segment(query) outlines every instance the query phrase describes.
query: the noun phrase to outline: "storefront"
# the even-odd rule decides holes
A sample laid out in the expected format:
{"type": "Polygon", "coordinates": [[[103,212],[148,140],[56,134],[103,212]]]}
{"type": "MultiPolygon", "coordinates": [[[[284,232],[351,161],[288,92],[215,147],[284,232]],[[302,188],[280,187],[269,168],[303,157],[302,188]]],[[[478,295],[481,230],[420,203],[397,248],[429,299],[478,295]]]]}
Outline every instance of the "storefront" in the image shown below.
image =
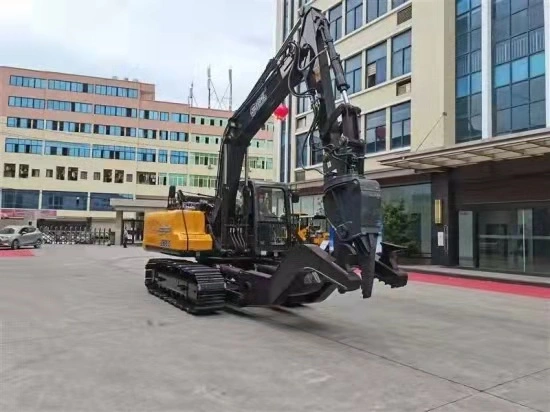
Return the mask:
{"type": "Polygon", "coordinates": [[[426,154],[411,155],[397,160],[386,162],[395,166],[414,168],[416,172],[430,174],[433,210],[432,241],[432,264],[502,272],[550,276],[550,137],[542,135],[501,141],[496,143],[484,142],[465,145],[460,148],[442,150],[426,154]]]}
{"type": "Polygon", "coordinates": [[[543,274],[550,275],[550,155],[538,158],[506,161],[482,166],[473,166],[455,170],[456,203],[458,234],[458,266],[518,273],[543,274]]]}

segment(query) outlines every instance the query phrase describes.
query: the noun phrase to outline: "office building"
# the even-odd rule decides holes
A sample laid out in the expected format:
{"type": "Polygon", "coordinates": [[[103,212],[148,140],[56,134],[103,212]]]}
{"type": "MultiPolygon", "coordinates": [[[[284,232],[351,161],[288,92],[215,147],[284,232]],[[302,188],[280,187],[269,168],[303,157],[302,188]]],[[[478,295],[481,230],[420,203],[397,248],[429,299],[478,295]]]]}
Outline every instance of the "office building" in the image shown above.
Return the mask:
{"type": "MultiPolygon", "coordinates": [[[[361,108],[360,128],[367,145],[365,165],[370,176],[381,183],[383,202],[404,201],[407,212],[416,218],[415,235],[421,255],[435,264],[520,273],[550,274],[550,77],[545,75],[550,68],[550,3],[542,0],[339,0],[278,0],[277,38],[279,46],[296,21],[299,6],[316,7],[326,13],[337,50],[343,61],[351,103],[361,108]]],[[[301,150],[313,117],[307,100],[292,98],[287,101],[291,112],[285,122],[275,125],[281,140],[279,178],[292,183],[302,194],[300,210],[312,214],[319,208],[322,191],[321,157],[308,146],[301,150]]]]}
{"type": "MultiPolygon", "coordinates": [[[[231,112],[157,100],[155,85],[136,80],[96,77],[4,67],[0,67],[0,155],[3,171],[0,177],[1,212],[4,219],[18,217],[53,226],[89,224],[103,228],[113,224],[115,216],[112,205],[113,199],[150,200],[166,200],[169,185],[175,185],[185,193],[214,194],[221,137],[231,112]]],[[[269,121],[254,138],[249,150],[249,170],[251,179],[272,180],[276,178],[274,165],[277,156],[273,143],[273,122],[269,121]]],[[[141,217],[134,212],[123,217],[133,219],[141,217]]]]}

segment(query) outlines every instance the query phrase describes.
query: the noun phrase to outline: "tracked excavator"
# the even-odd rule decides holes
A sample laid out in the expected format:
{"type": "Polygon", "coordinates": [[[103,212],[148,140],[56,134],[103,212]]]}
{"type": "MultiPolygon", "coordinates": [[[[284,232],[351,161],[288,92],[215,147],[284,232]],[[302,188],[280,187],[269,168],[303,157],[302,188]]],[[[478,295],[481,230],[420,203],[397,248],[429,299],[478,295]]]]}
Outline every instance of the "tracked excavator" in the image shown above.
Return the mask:
{"type": "Polygon", "coordinates": [[[364,169],[365,141],[360,139],[359,122],[360,109],[350,103],[347,93],[348,87],[340,58],[335,49],[330,33],[328,21],[320,10],[312,7],[300,10],[300,18],[245,100],[228,121],[221,143],[215,196],[190,197],[174,186],[169,187],[167,210],[145,213],[143,248],[165,255],[148,260],[145,269],[145,286],[150,293],[189,313],[197,315],[219,311],[228,306],[292,306],[322,302],[334,292],[347,293],[361,289],[363,298],[371,297],[375,278],[394,288],[407,285],[407,274],[399,269],[396,258],[400,246],[382,243],[382,253],[376,254],[377,237],[381,229],[381,192],[378,182],[366,178],[364,169]],[[318,130],[321,144],[309,143],[312,148],[323,152],[324,195],[323,200],[325,215],[337,234],[332,252],[327,252],[318,246],[297,241],[293,228],[292,205],[298,201],[298,195],[285,184],[251,180],[246,168],[241,178],[243,163],[247,163],[248,146],[255,135],[289,94],[311,99],[314,116],[309,135],[318,130]],[[343,101],[336,107],[333,87],[339,91],[343,101]],[[297,93],[294,89],[303,81],[307,86],[307,92],[297,93]]]}

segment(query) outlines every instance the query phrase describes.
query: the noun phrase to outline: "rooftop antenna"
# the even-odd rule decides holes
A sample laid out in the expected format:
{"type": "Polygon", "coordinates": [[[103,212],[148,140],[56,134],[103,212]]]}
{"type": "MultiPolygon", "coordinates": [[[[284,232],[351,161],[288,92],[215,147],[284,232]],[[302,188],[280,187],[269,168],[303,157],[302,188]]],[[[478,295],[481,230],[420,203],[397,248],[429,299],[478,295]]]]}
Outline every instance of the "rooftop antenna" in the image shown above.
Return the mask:
{"type": "Polygon", "coordinates": [[[194,85],[192,81],[189,89],[189,93],[188,102],[189,106],[193,106],[194,97],[193,90],[194,85]]]}
{"type": "Polygon", "coordinates": [[[210,110],[211,106],[211,70],[210,65],[208,65],[207,70],[207,79],[208,97],[208,107],[210,110]]]}
{"type": "Polygon", "coordinates": [[[232,68],[229,68],[228,75],[229,73],[229,111],[232,111],[232,73],[232,68]]]}
{"type": "Polygon", "coordinates": [[[227,98],[226,96],[229,89],[229,110],[231,110],[232,104],[232,69],[229,69],[229,84],[226,89],[224,94],[221,99],[217,93],[215,86],[212,80],[211,69],[210,64],[207,68],[207,73],[208,81],[207,79],[208,91],[208,108],[212,108],[212,98],[214,98],[217,103],[217,108],[222,110],[226,110],[227,98]]]}

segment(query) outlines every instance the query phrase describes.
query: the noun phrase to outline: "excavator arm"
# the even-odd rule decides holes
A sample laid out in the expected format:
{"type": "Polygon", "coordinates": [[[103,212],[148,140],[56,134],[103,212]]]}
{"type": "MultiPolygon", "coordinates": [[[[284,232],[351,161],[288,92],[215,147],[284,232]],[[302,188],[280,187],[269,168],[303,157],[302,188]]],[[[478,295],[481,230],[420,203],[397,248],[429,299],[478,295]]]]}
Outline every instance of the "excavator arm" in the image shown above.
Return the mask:
{"type": "Polygon", "coordinates": [[[334,255],[339,266],[349,272],[354,271],[360,275],[363,298],[371,297],[374,278],[377,278],[393,287],[403,286],[407,281],[406,274],[399,272],[394,261],[399,246],[383,244],[383,252],[380,259],[376,260],[376,242],[381,229],[382,218],[380,185],[375,181],[366,178],[364,168],[365,142],[360,139],[359,122],[360,109],[350,104],[347,94],[348,87],[341,61],[335,49],[330,33],[328,21],[320,10],[311,7],[306,10],[302,8],[300,18],[277,53],[268,63],[264,71],[245,100],[229,120],[223,136],[220,152],[216,197],[209,219],[215,238],[224,240],[224,225],[234,220],[236,211],[236,200],[242,169],[251,140],[289,94],[311,99],[314,116],[308,138],[317,130],[321,141],[320,148],[309,142],[314,150],[323,151],[324,196],[323,200],[326,217],[336,231],[334,255]],[[340,92],[343,102],[336,107],[333,87],[340,92]],[[305,82],[307,91],[299,94],[295,90],[296,86],[305,82]]]}
{"type": "MultiPolygon", "coordinates": [[[[220,230],[221,221],[231,220],[235,213],[235,200],[240,180],[242,167],[247,151],[252,139],[272,115],[274,111],[290,94],[297,95],[294,90],[296,86],[305,81],[312,85],[316,82],[315,78],[320,78],[324,86],[331,88],[330,69],[329,65],[331,60],[338,90],[344,92],[348,89],[340,59],[336,53],[330,35],[328,22],[318,9],[310,8],[301,18],[292,30],[278,52],[268,63],[262,74],[245,100],[228,121],[221,144],[216,195],[217,200],[210,217],[211,223],[220,230]],[[297,40],[293,38],[297,35],[297,40]]],[[[334,103],[331,95],[324,99],[324,114],[334,112],[334,103]]],[[[309,95],[315,97],[310,91],[309,95]]]]}

